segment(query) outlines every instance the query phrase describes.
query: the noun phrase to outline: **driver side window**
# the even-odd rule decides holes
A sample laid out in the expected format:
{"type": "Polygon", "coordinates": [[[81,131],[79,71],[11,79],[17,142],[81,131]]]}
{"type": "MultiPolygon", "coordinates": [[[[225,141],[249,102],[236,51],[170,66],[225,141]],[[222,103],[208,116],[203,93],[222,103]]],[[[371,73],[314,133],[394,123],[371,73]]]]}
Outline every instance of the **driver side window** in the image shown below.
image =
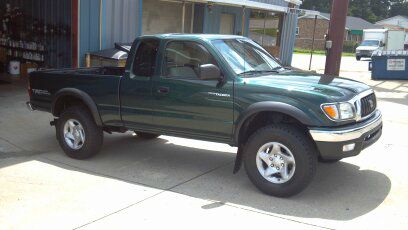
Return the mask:
{"type": "Polygon", "coordinates": [[[205,47],[195,42],[175,41],[168,44],[165,51],[165,61],[164,76],[171,78],[194,79],[199,79],[199,66],[206,64],[212,64],[217,65],[215,60],[205,47]]]}

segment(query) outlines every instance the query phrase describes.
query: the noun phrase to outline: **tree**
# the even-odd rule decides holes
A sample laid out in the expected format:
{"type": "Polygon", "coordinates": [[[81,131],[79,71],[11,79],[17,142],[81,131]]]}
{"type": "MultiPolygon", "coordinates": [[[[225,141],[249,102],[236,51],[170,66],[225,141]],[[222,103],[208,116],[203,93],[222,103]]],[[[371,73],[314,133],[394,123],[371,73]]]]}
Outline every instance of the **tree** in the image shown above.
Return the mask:
{"type": "Polygon", "coordinates": [[[327,0],[304,0],[301,6],[302,9],[317,10],[315,11],[326,12],[330,12],[331,6],[331,1],[327,0]]]}
{"type": "Polygon", "coordinates": [[[399,15],[407,16],[408,18],[408,1],[404,0],[400,1],[396,1],[395,3],[391,4],[391,9],[390,7],[389,15],[390,17],[394,16],[399,15]]]}
{"type": "Polygon", "coordinates": [[[372,10],[371,1],[369,0],[350,0],[349,7],[349,15],[357,17],[362,18],[368,21],[373,22],[377,21],[378,17],[378,16],[374,14],[372,10]]]}
{"type": "MultiPolygon", "coordinates": [[[[408,15],[408,0],[349,0],[349,16],[353,16],[362,18],[373,23],[377,21],[381,20],[390,16],[399,15],[408,15]]],[[[334,0],[304,0],[301,8],[306,9],[312,10],[316,10],[322,12],[330,12],[331,8],[331,2],[334,0]]]]}

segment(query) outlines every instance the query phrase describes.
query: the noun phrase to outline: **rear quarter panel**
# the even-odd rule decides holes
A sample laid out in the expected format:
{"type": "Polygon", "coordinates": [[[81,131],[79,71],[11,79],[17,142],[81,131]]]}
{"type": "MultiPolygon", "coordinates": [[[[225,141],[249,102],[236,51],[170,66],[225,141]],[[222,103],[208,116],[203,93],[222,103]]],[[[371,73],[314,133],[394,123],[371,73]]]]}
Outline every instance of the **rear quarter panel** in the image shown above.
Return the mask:
{"type": "Polygon", "coordinates": [[[58,91],[65,88],[74,88],[82,91],[89,95],[93,100],[97,107],[103,123],[106,125],[110,125],[121,124],[120,113],[120,105],[119,94],[118,92],[121,76],[109,75],[72,74],[65,73],[59,70],[57,71],[43,71],[35,72],[30,75],[30,83],[32,94],[30,101],[35,106],[51,112],[51,105],[58,91]]]}

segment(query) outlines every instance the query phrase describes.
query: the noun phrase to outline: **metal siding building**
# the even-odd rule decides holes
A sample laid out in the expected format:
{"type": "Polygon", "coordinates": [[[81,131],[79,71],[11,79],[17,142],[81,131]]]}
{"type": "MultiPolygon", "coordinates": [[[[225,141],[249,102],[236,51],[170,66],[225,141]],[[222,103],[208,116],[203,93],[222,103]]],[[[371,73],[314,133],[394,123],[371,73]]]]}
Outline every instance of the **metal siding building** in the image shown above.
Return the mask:
{"type": "Polygon", "coordinates": [[[251,0],[251,1],[263,3],[274,5],[282,6],[287,7],[289,3],[287,1],[281,0],[251,0]]]}
{"type": "Polygon", "coordinates": [[[290,10],[284,17],[284,21],[282,34],[281,39],[281,47],[280,58],[283,64],[286,65],[291,65],[295,43],[296,37],[296,31],[298,19],[298,14],[296,10],[290,10]]]}
{"type": "Polygon", "coordinates": [[[207,33],[220,33],[220,30],[225,30],[225,25],[221,23],[221,17],[231,20],[233,17],[233,28],[231,28],[231,33],[236,34],[242,34],[248,37],[249,16],[252,10],[263,10],[271,12],[278,12],[284,14],[280,42],[280,58],[283,64],[287,65],[291,65],[292,54],[295,41],[295,30],[297,23],[297,10],[290,10],[290,8],[297,8],[302,1],[294,0],[192,0],[187,1],[167,0],[72,0],[79,1],[79,22],[78,45],[79,65],[84,65],[84,55],[89,52],[113,47],[115,42],[131,42],[136,37],[142,34],[157,33],[182,32],[207,33]],[[165,7],[171,5],[171,10],[165,7]]]}
{"type": "Polygon", "coordinates": [[[203,28],[204,26],[203,33],[209,34],[214,33],[216,34],[220,32],[220,22],[221,22],[220,18],[222,14],[232,15],[234,18],[233,34],[238,34],[242,35],[247,36],[248,32],[247,27],[248,29],[250,9],[245,9],[245,30],[242,34],[242,19],[243,9],[239,7],[226,6],[220,5],[212,7],[211,12],[206,6],[204,13],[204,23],[203,28]]]}
{"type": "Polygon", "coordinates": [[[137,0],[102,0],[102,26],[103,24],[101,35],[102,39],[101,46],[102,49],[113,47],[115,42],[132,42],[137,35],[138,37],[141,33],[141,28],[139,27],[141,5],[141,1],[137,0]]]}
{"type": "Polygon", "coordinates": [[[100,14],[99,10],[101,5],[100,4],[100,0],[79,0],[80,3],[79,6],[79,60],[82,66],[85,62],[85,54],[91,51],[95,51],[100,49],[100,14]]]}

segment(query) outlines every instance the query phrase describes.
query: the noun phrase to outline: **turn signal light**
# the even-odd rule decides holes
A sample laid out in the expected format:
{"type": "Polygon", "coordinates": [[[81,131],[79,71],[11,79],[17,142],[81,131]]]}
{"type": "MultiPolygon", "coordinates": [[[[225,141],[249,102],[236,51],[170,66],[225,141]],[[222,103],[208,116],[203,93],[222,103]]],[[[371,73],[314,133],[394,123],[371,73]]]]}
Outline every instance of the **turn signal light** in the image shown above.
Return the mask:
{"type": "Polygon", "coordinates": [[[323,108],[324,112],[331,118],[336,120],[339,119],[339,115],[338,110],[336,105],[332,104],[333,105],[324,105],[323,108]]]}

